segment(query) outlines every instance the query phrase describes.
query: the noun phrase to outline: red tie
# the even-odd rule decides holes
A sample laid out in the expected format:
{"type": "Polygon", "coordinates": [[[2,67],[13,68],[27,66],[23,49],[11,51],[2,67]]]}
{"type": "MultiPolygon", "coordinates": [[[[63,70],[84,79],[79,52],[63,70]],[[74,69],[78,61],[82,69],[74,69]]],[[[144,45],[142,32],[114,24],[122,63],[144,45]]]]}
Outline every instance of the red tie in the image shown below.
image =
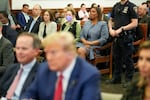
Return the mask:
{"type": "Polygon", "coordinates": [[[20,68],[15,78],[8,91],[7,92],[6,98],[9,99],[11,99],[14,94],[15,90],[20,79],[21,75],[23,71],[23,68],[20,68]]]}
{"type": "Polygon", "coordinates": [[[63,87],[62,84],[63,75],[61,73],[58,78],[57,87],[56,85],[54,96],[54,100],[62,100],[63,87]]]}

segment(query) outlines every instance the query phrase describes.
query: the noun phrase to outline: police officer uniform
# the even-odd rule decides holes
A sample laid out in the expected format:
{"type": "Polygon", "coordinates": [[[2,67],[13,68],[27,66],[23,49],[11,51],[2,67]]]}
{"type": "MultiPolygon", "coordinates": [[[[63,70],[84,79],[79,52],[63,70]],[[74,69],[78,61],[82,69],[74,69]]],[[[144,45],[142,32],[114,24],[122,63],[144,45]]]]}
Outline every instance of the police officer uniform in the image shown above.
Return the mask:
{"type": "MultiPolygon", "coordinates": [[[[113,56],[115,67],[114,65],[114,70],[112,83],[121,83],[121,76],[123,64],[127,65],[126,66],[125,81],[130,82],[133,76],[134,70],[134,68],[133,61],[131,57],[133,52],[133,44],[132,46],[133,39],[132,30],[124,30],[122,27],[122,31],[123,32],[119,33],[119,36],[114,38],[113,45],[113,56]]],[[[125,26],[131,23],[131,19],[137,19],[137,15],[135,11],[136,10],[136,6],[134,4],[127,0],[125,4],[121,4],[121,2],[116,3],[112,10],[111,16],[113,20],[114,24],[114,25],[113,29],[116,30],[123,26],[125,26]]]]}

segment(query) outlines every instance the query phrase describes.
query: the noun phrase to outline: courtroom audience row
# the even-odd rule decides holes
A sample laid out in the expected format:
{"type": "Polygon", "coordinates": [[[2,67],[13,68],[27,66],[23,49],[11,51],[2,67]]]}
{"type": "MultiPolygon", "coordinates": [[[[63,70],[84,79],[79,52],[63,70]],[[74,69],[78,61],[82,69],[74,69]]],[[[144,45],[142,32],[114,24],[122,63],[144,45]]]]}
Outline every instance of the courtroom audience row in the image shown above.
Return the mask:
{"type": "MultiPolygon", "coordinates": [[[[1,99],[17,99],[54,100],[101,100],[100,81],[100,74],[97,68],[87,62],[86,60],[93,60],[96,55],[104,55],[99,51],[93,52],[94,48],[101,47],[109,42],[113,42],[113,54],[114,68],[113,77],[111,80],[107,80],[106,83],[111,84],[121,84],[121,80],[122,68],[123,64],[126,66],[125,81],[122,86],[126,88],[130,86],[134,72],[133,59],[131,58],[134,51],[133,48],[133,42],[143,38],[140,28],[138,26],[139,23],[146,23],[148,26],[147,39],[150,39],[150,18],[149,14],[150,10],[150,2],[149,0],[145,3],[143,3],[137,7],[137,6],[128,0],[120,0],[112,9],[112,13],[107,15],[103,13],[103,7],[95,3],[92,4],[90,10],[88,11],[85,4],[81,4],[81,8],[77,13],[70,2],[61,14],[58,10],[53,14],[52,10],[45,10],[42,14],[42,9],[41,5],[37,4],[33,6],[31,15],[29,15],[29,4],[22,4],[22,11],[18,13],[13,20],[17,23],[12,25],[9,16],[14,16],[5,11],[0,11],[0,95],[1,99]],[[127,15],[124,18],[123,14],[127,15]],[[130,9],[126,9],[127,6],[130,9]],[[123,8],[119,11],[117,10],[123,8]],[[124,5],[123,7],[120,5],[124,5]]],[[[143,74],[143,68],[142,61],[146,59],[144,51],[149,52],[149,40],[140,46],[140,58],[138,61],[138,68],[140,69],[141,79],[136,82],[138,88],[145,87],[145,95],[141,94],[144,98],[148,98],[149,93],[149,85],[145,84],[149,82],[149,74],[143,74]]],[[[127,88],[127,92],[123,96],[122,100],[127,100],[131,97],[134,98],[127,88]]],[[[148,68],[145,72],[149,72],[148,68]]]]}

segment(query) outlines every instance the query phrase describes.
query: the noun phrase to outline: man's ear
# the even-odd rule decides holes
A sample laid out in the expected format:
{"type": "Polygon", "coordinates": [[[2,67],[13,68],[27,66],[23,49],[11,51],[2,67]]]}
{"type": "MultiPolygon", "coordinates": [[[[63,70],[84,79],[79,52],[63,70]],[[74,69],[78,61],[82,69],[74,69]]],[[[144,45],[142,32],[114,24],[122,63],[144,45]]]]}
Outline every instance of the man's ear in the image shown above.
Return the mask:
{"type": "Polygon", "coordinates": [[[40,55],[42,52],[40,49],[36,48],[35,51],[35,53],[36,57],[40,55]]]}

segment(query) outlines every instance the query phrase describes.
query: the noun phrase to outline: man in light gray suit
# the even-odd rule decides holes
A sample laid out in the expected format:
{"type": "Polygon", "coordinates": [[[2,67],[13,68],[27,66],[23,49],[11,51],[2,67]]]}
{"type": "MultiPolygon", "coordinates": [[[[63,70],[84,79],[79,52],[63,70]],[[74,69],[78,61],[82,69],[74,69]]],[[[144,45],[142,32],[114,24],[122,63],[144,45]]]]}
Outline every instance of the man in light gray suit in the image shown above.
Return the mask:
{"type": "Polygon", "coordinates": [[[15,22],[13,16],[12,16],[10,7],[9,0],[0,0],[0,12],[6,12],[8,14],[8,18],[10,22],[11,28],[15,30],[17,29],[15,28],[20,28],[20,26],[16,23],[15,22]]]}
{"type": "Polygon", "coordinates": [[[4,37],[3,38],[2,31],[2,24],[0,21],[0,79],[1,77],[5,71],[6,70],[6,66],[10,64],[14,63],[14,57],[15,59],[14,55],[13,46],[11,42],[7,39],[4,37]]]}
{"type": "Polygon", "coordinates": [[[6,11],[8,15],[9,12],[10,14],[10,6],[8,0],[0,0],[0,11],[6,11]]]}

